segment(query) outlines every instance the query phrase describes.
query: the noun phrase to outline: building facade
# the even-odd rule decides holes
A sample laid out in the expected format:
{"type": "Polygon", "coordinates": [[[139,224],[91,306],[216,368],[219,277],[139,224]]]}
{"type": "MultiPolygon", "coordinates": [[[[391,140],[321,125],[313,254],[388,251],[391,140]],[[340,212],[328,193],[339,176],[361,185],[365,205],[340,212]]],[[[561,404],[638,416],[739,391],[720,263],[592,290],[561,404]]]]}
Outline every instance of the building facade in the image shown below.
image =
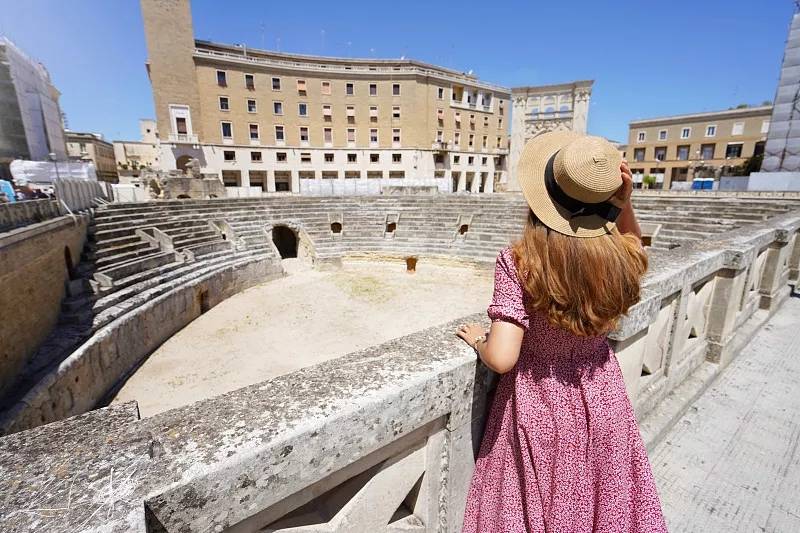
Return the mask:
{"type": "Polygon", "coordinates": [[[0,37],[0,167],[6,167],[13,159],[24,159],[38,161],[50,160],[49,154],[54,153],[57,160],[67,160],[61,112],[59,105],[59,93],[52,83],[45,67],[27,56],[8,39],[0,37]]]}
{"type": "Polygon", "coordinates": [[[593,80],[583,80],[569,83],[550,85],[512,88],[513,111],[512,116],[510,165],[511,171],[508,186],[508,190],[520,190],[516,176],[516,167],[523,148],[527,141],[542,133],[560,130],[569,130],[584,134],[587,130],[588,112],[593,80]]]}
{"type": "Polygon", "coordinates": [[[67,154],[70,159],[80,161],[91,161],[94,165],[98,180],[114,183],[118,182],[117,167],[113,145],[103,139],[101,135],[92,133],[76,132],[67,130],[65,134],[66,140],[67,154]]]}
{"type": "Polygon", "coordinates": [[[691,181],[695,178],[718,178],[732,168],[742,165],[751,157],[763,154],[773,106],[758,106],[714,112],[709,112],[632,121],[629,125],[627,156],[636,183],[641,184],[644,176],[649,175],[655,177],[655,184],[650,188],[685,188],[689,184],[672,185],[691,181]]]}
{"type": "Polygon", "coordinates": [[[149,60],[148,69],[154,97],[161,148],[160,163],[162,170],[181,169],[193,158],[199,159],[202,174],[218,174],[228,187],[259,187],[263,192],[284,191],[300,192],[333,191],[347,183],[358,183],[365,191],[388,185],[434,185],[442,191],[493,191],[495,183],[506,181],[508,145],[509,91],[466,74],[411,60],[344,59],[277,53],[194,40],[188,0],[141,0],[149,60]]]}
{"type": "Polygon", "coordinates": [[[113,148],[118,172],[120,176],[137,176],[141,170],[160,170],[160,161],[159,157],[160,151],[157,125],[155,119],[140,119],[139,124],[141,141],[113,141],[113,148]]]}

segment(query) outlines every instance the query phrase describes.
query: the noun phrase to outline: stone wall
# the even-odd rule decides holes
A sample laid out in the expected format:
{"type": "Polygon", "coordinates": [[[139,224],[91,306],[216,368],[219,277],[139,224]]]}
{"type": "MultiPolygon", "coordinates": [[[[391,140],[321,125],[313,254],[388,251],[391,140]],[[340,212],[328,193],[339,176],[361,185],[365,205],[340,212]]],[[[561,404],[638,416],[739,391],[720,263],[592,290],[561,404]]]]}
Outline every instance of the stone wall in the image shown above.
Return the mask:
{"type": "Polygon", "coordinates": [[[0,235],[0,340],[0,396],[54,326],[59,316],[61,302],[66,290],[65,286],[69,279],[69,270],[78,264],[85,238],[88,221],[86,216],[71,217],[62,216],[46,221],[32,224],[0,235]]]}
{"type": "Polygon", "coordinates": [[[48,199],[41,199],[10,203],[4,203],[0,204],[0,232],[8,231],[15,228],[61,216],[61,210],[56,200],[48,199]]]}
{"type": "MultiPolygon", "coordinates": [[[[211,399],[138,421],[135,405],[114,406],[0,439],[0,504],[1,530],[94,531],[279,531],[307,523],[306,531],[459,531],[492,376],[477,361],[472,351],[452,334],[457,323],[486,318],[474,315],[211,399]]],[[[653,251],[641,302],[632,309],[612,338],[646,442],[653,444],[789,295],[788,285],[798,273],[800,213],[796,211],[677,249],[653,251]]]]}

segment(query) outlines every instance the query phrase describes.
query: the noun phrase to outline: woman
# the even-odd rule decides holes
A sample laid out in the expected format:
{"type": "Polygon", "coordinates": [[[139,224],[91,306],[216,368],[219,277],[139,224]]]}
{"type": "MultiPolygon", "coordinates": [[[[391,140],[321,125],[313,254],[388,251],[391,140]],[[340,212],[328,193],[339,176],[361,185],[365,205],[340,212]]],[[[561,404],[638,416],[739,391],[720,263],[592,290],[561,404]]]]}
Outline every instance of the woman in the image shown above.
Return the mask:
{"type": "Polygon", "coordinates": [[[556,532],[666,532],[653,476],[618,364],[605,336],[639,298],[640,281],[648,265],[630,198],[632,187],[631,172],[617,150],[603,138],[580,136],[570,132],[555,132],[541,135],[525,146],[516,172],[531,214],[521,240],[500,252],[496,262],[494,298],[487,312],[493,323],[489,332],[475,324],[460,327],[457,334],[474,348],[485,365],[502,375],[494,398],[468,497],[463,531],[469,533],[556,532]]]}

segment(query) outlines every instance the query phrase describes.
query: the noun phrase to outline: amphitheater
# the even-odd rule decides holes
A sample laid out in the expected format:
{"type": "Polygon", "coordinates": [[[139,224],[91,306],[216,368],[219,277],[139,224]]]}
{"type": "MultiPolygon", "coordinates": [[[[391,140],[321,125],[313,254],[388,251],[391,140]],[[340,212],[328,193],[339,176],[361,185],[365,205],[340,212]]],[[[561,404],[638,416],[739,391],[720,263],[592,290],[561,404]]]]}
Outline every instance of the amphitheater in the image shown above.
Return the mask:
{"type": "MultiPolygon", "coordinates": [[[[285,195],[245,199],[184,200],[110,204],[94,195],[66,213],[49,199],[0,207],[0,333],[3,339],[0,376],[0,531],[389,531],[458,531],[485,410],[496,379],[452,333],[459,322],[484,320],[495,256],[521,232],[527,209],[520,196],[511,194],[471,195],[308,197],[285,195]],[[185,386],[193,381],[208,383],[204,390],[185,386]]],[[[650,265],[641,300],[611,336],[648,448],[653,449],[789,298],[800,265],[800,196],[796,194],[639,193],[634,202],[649,245],[650,265]]]]}

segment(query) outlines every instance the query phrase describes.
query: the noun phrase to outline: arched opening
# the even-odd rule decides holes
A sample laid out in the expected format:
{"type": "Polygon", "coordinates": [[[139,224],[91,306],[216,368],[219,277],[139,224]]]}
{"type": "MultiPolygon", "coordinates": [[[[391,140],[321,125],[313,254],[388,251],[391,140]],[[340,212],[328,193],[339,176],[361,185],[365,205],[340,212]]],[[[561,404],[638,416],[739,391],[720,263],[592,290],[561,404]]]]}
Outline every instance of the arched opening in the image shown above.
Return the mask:
{"type": "Polygon", "coordinates": [[[272,230],[272,239],[282,259],[297,257],[298,245],[297,235],[293,230],[286,226],[275,226],[272,230]]]}
{"type": "Polygon", "coordinates": [[[177,197],[177,199],[190,199],[191,197],[189,195],[183,194],[179,194],[177,197]]]}
{"type": "Polygon", "coordinates": [[[176,168],[182,172],[186,172],[186,168],[187,164],[191,161],[191,157],[188,155],[184,155],[179,157],[176,159],[176,168]]]}
{"type": "Polygon", "coordinates": [[[335,234],[340,234],[342,231],[342,224],[338,222],[332,222],[330,226],[331,232],[335,234]]]}
{"type": "Polygon", "coordinates": [[[72,260],[71,253],[69,247],[64,247],[64,253],[65,265],[67,270],[68,278],[73,280],[75,277],[75,266],[72,260]]]}
{"type": "Polygon", "coordinates": [[[388,233],[393,233],[396,231],[397,225],[395,222],[390,222],[386,224],[386,230],[384,230],[388,233]]]}
{"type": "Polygon", "coordinates": [[[461,224],[459,228],[459,234],[461,235],[465,235],[467,232],[469,228],[468,224],[461,224]]]}

